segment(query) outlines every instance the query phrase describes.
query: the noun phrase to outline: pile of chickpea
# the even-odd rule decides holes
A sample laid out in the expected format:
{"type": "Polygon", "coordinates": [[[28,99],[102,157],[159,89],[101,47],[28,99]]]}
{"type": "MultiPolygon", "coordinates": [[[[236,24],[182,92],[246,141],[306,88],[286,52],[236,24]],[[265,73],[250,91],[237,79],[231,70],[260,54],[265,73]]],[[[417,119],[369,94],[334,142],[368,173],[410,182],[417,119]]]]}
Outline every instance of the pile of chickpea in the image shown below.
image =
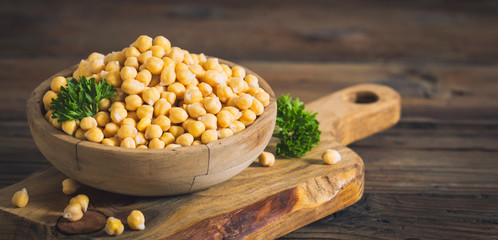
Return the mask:
{"type": "Polygon", "coordinates": [[[78,79],[81,75],[100,81],[105,78],[107,83],[113,85],[117,91],[113,99],[103,99],[99,104],[99,112],[94,116],[72,121],[59,122],[51,118],[53,110],[49,110],[51,101],[60,91],[60,87],[67,84],[66,78],[59,76],[54,78],[51,83],[51,89],[43,96],[43,102],[46,112],[45,117],[52,125],[77,138],[112,146],[119,146],[127,148],[172,148],[209,143],[232,135],[241,131],[254,122],[257,117],[263,113],[270,100],[269,94],[259,86],[258,79],[255,75],[247,74],[244,68],[238,66],[230,67],[219,62],[217,58],[208,58],[203,54],[193,54],[178,47],[171,47],[170,41],[163,36],[151,37],[142,34],[134,43],[120,51],[107,54],[93,53],[86,59],[81,61],[73,76],[78,79]]]}

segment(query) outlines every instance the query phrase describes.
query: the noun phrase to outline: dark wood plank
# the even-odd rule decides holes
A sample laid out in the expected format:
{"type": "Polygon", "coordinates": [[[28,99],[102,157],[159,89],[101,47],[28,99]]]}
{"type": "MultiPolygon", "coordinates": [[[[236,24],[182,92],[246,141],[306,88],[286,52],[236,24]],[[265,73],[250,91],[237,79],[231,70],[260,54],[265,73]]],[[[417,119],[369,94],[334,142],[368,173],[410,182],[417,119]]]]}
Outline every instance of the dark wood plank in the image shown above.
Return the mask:
{"type": "Polygon", "coordinates": [[[371,1],[259,1],[243,2],[221,1],[198,2],[192,1],[150,1],[146,3],[131,1],[121,1],[117,3],[109,1],[61,2],[57,1],[42,2],[31,0],[18,5],[4,0],[1,8],[2,22],[9,31],[3,39],[1,49],[5,57],[64,56],[80,59],[94,51],[106,52],[127,46],[140,34],[165,35],[177,45],[196,52],[201,52],[231,60],[249,59],[315,61],[331,60],[350,61],[391,61],[496,63],[498,54],[496,43],[498,36],[498,5],[496,1],[418,1],[414,2],[398,1],[381,2],[371,1]]]}

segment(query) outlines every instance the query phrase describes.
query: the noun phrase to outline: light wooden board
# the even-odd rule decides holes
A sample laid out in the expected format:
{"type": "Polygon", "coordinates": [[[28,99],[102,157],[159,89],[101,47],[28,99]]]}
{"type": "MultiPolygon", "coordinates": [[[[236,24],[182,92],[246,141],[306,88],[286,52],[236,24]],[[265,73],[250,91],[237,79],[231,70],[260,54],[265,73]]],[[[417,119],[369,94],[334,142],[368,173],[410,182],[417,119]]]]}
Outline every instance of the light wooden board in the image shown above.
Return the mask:
{"type": "MultiPolygon", "coordinates": [[[[79,192],[90,196],[90,209],[108,216],[118,217],[124,221],[131,210],[140,209],[146,217],[146,230],[139,232],[127,229],[119,238],[147,239],[167,238],[173,239],[269,239],[278,237],[353,204],[361,198],[364,186],[364,166],[361,158],[355,153],[344,145],[392,126],[398,121],[400,112],[400,96],[390,88],[369,84],[351,87],[318,100],[307,105],[310,110],[318,112],[322,134],[320,144],[304,157],[297,159],[278,159],[273,167],[265,168],[255,163],[234,178],[206,190],[185,195],[169,197],[136,197],[113,194],[87,187],[82,188],[79,192]],[[342,154],[342,160],[334,165],[324,165],[320,155],[328,148],[336,149],[342,154]],[[361,104],[355,103],[359,92],[372,92],[379,98],[372,103],[361,104]]],[[[71,196],[62,195],[60,182],[66,177],[51,166],[34,174],[20,182],[0,190],[0,239],[49,238],[67,237],[76,239],[91,237],[107,237],[103,230],[88,234],[68,236],[60,232],[56,225],[71,196]],[[24,208],[14,208],[10,201],[12,194],[23,187],[27,188],[30,195],[30,203],[24,208]]],[[[266,149],[274,152],[275,140],[266,149]]]]}

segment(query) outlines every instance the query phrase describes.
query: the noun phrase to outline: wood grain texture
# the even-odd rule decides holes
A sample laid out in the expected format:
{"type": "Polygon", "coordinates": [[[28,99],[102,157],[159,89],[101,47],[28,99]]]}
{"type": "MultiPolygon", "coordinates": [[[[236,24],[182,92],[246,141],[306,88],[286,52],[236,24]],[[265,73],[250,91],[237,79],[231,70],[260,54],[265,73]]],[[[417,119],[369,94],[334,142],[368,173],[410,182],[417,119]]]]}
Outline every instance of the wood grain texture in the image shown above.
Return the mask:
{"type": "MultiPolygon", "coordinates": [[[[401,94],[403,112],[399,123],[393,128],[349,145],[365,160],[365,194],[361,200],[344,211],[333,214],[282,237],[288,239],[496,239],[498,212],[496,208],[498,183],[498,101],[496,40],[498,9],[496,1],[364,1],[253,1],[249,3],[218,1],[202,3],[190,1],[144,3],[140,1],[71,2],[23,0],[19,2],[0,1],[0,16],[3,28],[0,45],[0,187],[16,183],[49,164],[34,144],[28,128],[25,105],[32,90],[43,79],[87,56],[94,50],[105,52],[115,49],[118,42],[124,47],[139,34],[164,34],[181,47],[233,60],[257,72],[270,83],[277,96],[288,93],[308,103],[335,90],[360,83],[378,83],[390,86],[401,94]]],[[[27,223],[16,227],[21,230],[37,227],[27,223]]]]}
{"type": "MultiPolygon", "coordinates": [[[[315,147],[303,158],[278,160],[275,166],[265,169],[255,164],[232,179],[203,191],[168,198],[142,199],[137,197],[113,196],[109,193],[101,192],[102,198],[132,201],[122,206],[120,211],[114,211],[113,200],[106,203],[98,199],[96,210],[108,216],[120,216],[122,220],[132,209],[139,209],[145,213],[147,220],[147,229],[141,233],[127,232],[122,237],[147,239],[156,238],[181,239],[250,239],[275,238],[346,207],[359,200],[363,192],[364,169],[362,160],[359,156],[339,142],[353,141],[375,133],[395,124],[399,118],[400,96],[388,87],[371,84],[354,86],[322,98],[310,104],[310,108],[322,115],[324,127],[319,145],[315,147]],[[332,165],[325,165],[321,159],[322,152],[330,148],[338,150],[343,158],[339,163],[332,165]],[[335,137],[335,133],[344,132],[341,128],[355,123],[356,129],[365,129],[363,134],[343,134],[340,139],[335,137]],[[350,98],[366,91],[380,97],[370,102],[366,103],[350,98]],[[363,118],[369,125],[367,129],[357,118],[363,118]],[[329,108],[339,108],[338,114],[331,114],[329,108]],[[378,113],[383,115],[379,122],[378,113]],[[337,128],[331,129],[332,124],[337,128]],[[377,121],[366,120],[372,118],[377,121]]],[[[57,203],[64,206],[60,190],[54,188],[63,176],[51,167],[21,182],[0,190],[0,210],[9,214],[18,215],[18,219],[8,218],[12,221],[22,221],[26,218],[45,229],[53,229],[55,224],[54,219],[57,215],[48,218],[51,207],[42,202],[19,209],[8,206],[12,190],[24,186],[36,189],[32,196],[33,202],[42,196],[60,195],[51,199],[44,200],[52,204],[57,203]],[[38,211],[39,215],[30,215],[34,211],[38,211]]],[[[44,232],[38,236],[51,238],[68,231],[83,232],[77,227],[65,222],[60,232],[51,234],[44,232]]],[[[7,224],[5,237],[10,237],[11,226],[7,224]]],[[[100,158],[113,157],[114,152],[109,151],[100,158]]],[[[88,195],[92,200],[96,190],[90,189],[88,195]]],[[[274,143],[266,149],[274,151],[274,143]]],[[[80,234],[74,238],[87,237],[80,234]]],[[[94,236],[103,236],[101,231],[94,236]]],[[[93,177],[99,179],[100,173],[93,177]]],[[[58,226],[54,229],[60,230],[58,226]]]]}

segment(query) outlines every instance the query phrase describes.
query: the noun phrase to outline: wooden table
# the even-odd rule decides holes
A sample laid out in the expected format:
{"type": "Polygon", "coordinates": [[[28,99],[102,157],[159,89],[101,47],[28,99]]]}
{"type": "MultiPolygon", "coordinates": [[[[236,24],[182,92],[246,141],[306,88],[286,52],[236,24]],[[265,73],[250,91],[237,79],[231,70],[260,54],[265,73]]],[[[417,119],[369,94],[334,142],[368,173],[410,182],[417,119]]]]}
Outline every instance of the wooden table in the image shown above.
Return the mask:
{"type": "Polygon", "coordinates": [[[390,86],[401,93],[403,114],[400,122],[394,128],[350,145],[366,162],[365,193],[359,203],[286,235],[281,239],[351,239],[366,238],[415,239],[421,238],[454,239],[497,239],[498,232],[498,3],[490,1],[475,2],[464,1],[382,2],[360,1],[259,1],[253,4],[218,1],[212,4],[177,1],[169,3],[157,2],[148,4],[135,1],[91,1],[87,2],[25,1],[21,4],[4,1],[0,5],[2,28],[0,64],[0,188],[15,183],[48,164],[34,144],[29,132],[25,110],[26,99],[38,83],[59,70],[73,65],[93,51],[106,52],[123,48],[141,34],[167,36],[174,44],[190,50],[224,58],[243,64],[261,75],[271,84],[277,95],[288,93],[307,102],[344,87],[359,83],[378,83],[390,86]]]}

